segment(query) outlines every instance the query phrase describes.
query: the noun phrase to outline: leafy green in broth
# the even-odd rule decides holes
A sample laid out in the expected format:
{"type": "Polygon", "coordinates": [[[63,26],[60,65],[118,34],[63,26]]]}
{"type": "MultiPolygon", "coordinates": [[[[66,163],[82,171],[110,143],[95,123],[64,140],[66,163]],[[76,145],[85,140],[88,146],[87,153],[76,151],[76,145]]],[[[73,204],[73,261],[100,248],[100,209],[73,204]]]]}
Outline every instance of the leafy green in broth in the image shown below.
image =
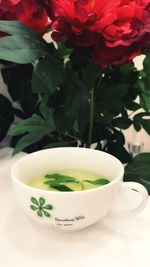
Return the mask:
{"type": "Polygon", "coordinates": [[[65,169],[64,170],[60,170],[44,174],[39,175],[39,177],[34,177],[27,181],[27,184],[33,187],[46,190],[53,191],[67,192],[88,190],[99,187],[108,184],[110,181],[106,178],[94,172],[90,171],[67,169],[69,170],[65,169]]]}

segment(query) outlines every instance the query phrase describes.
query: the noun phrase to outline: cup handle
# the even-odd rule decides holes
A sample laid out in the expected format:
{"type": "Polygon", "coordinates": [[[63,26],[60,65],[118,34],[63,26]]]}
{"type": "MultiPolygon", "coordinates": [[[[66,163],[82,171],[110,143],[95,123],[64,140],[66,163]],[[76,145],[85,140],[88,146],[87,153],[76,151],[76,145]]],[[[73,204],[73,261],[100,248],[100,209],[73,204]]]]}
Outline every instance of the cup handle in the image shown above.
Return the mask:
{"type": "Polygon", "coordinates": [[[121,217],[126,217],[133,216],[138,214],[143,210],[147,203],[148,197],[148,192],[144,186],[138,183],[134,182],[123,182],[121,190],[126,191],[132,190],[138,192],[136,193],[140,194],[142,199],[141,200],[140,204],[134,208],[130,210],[124,211],[117,211],[113,209],[112,211],[112,215],[118,216],[121,217]]]}

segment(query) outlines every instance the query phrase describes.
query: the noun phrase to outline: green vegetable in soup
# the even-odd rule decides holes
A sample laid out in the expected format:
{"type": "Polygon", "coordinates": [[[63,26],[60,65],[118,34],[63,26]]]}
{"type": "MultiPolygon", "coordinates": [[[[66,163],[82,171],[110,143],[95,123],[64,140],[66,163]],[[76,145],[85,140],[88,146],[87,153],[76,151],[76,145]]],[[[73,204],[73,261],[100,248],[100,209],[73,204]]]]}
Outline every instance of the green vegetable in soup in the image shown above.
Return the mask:
{"type": "Polygon", "coordinates": [[[64,183],[69,183],[76,182],[74,183],[79,183],[81,182],[77,179],[73,177],[57,173],[53,173],[55,174],[51,174],[45,175],[45,179],[46,177],[50,182],[52,181],[56,181],[54,182],[58,181],[59,183],[63,182],[64,183]]]}
{"type": "Polygon", "coordinates": [[[65,185],[61,184],[57,185],[59,184],[51,184],[51,186],[49,186],[59,191],[65,192],[69,192],[74,191],[72,189],[65,185]]]}
{"type": "Polygon", "coordinates": [[[64,184],[67,183],[80,183],[81,185],[81,182],[76,178],[69,176],[57,173],[52,173],[54,174],[48,174],[44,176],[46,177],[44,178],[49,179],[45,182],[44,183],[55,189],[59,191],[75,191],[73,190],[64,184]]]}
{"type": "Polygon", "coordinates": [[[94,185],[105,185],[111,182],[109,180],[100,178],[101,179],[91,180],[84,180],[84,182],[86,182],[90,183],[94,185]]]}
{"type": "Polygon", "coordinates": [[[27,184],[33,187],[45,190],[56,191],[65,192],[80,191],[92,189],[108,184],[110,181],[104,177],[100,177],[100,175],[99,174],[92,171],[80,170],[68,169],[59,170],[59,171],[43,174],[41,173],[40,175],[31,179],[27,182],[27,184]]]}

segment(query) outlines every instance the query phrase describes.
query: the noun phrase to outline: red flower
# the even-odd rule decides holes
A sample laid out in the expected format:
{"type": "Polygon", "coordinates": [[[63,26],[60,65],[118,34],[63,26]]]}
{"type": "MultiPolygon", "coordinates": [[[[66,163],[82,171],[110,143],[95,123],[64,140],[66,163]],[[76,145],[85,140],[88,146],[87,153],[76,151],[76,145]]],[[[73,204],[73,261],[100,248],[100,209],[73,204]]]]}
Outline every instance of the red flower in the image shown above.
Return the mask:
{"type": "Polygon", "coordinates": [[[48,21],[48,17],[46,12],[42,6],[35,0],[0,0],[0,19],[3,20],[17,20],[24,23],[28,26],[35,30],[37,32],[41,34],[45,33],[46,30],[49,24],[48,21]]]}
{"type": "Polygon", "coordinates": [[[111,64],[120,64],[131,61],[135,56],[141,54],[144,48],[146,48],[150,43],[150,0],[73,0],[44,0],[52,22],[52,27],[53,31],[52,38],[57,41],[66,39],[70,41],[73,45],[85,47],[92,47],[95,61],[101,66],[105,67],[111,64]]]}

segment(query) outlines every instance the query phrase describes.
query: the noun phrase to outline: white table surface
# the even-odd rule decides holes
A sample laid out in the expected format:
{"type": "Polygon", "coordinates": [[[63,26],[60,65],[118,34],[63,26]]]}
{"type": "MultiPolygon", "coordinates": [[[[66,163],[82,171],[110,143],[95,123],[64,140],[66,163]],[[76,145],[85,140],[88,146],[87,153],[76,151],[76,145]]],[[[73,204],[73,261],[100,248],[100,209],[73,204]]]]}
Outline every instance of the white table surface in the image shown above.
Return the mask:
{"type": "MultiPolygon", "coordinates": [[[[136,217],[124,220],[122,219],[119,220],[115,217],[109,216],[102,221],[86,229],[77,232],[69,233],[60,232],[53,230],[48,226],[39,225],[28,218],[24,212],[17,206],[13,192],[11,183],[10,170],[12,165],[16,159],[6,158],[0,161],[0,267],[79,267],[83,266],[88,267],[150,267],[150,199],[144,211],[136,217]]],[[[131,196],[127,203],[133,203],[131,196]]]]}

